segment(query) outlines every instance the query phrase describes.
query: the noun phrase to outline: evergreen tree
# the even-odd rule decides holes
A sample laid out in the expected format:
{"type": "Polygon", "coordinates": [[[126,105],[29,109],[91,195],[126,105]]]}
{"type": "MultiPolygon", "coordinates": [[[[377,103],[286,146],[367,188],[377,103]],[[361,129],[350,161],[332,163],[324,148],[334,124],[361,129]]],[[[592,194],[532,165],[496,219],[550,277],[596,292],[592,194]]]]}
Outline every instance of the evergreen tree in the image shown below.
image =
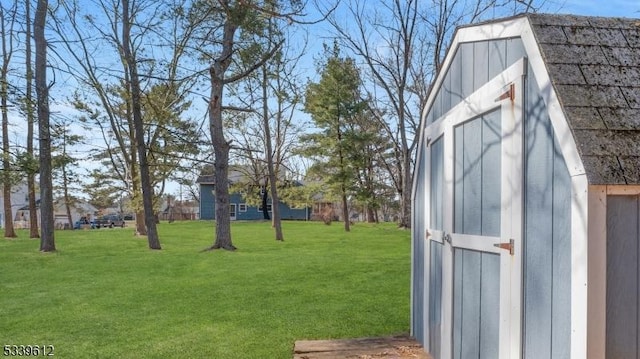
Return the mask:
{"type": "Polygon", "coordinates": [[[335,43],[332,49],[325,48],[327,55],[326,61],[321,70],[321,77],[319,83],[310,83],[307,88],[305,103],[305,111],[311,115],[313,121],[320,131],[302,137],[310,144],[303,152],[319,160],[316,169],[323,174],[325,181],[341,200],[345,231],[350,231],[348,198],[352,194],[356,179],[356,174],[353,159],[359,148],[353,144],[357,139],[358,133],[351,125],[365,111],[367,102],[362,99],[360,90],[361,86],[360,74],[353,59],[340,57],[339,49],[335,43]]]}

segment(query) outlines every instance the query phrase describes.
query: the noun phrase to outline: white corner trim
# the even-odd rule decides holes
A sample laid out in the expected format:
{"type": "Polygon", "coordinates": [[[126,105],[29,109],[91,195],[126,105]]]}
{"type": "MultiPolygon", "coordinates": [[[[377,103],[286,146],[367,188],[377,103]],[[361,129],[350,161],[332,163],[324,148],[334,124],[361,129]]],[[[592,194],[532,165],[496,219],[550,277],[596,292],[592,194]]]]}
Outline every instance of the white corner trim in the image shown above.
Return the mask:
{"type": "Polygon", "coordinates": [[[586,174],[571,177],[572,196],[571,207],[571,309],[571,359],[583,359],[587,357],[588,297],[589,292],[588,283],[588,255],[589,247],[588,243],[589,227],[589,203],[588,182],[586,174]]]}

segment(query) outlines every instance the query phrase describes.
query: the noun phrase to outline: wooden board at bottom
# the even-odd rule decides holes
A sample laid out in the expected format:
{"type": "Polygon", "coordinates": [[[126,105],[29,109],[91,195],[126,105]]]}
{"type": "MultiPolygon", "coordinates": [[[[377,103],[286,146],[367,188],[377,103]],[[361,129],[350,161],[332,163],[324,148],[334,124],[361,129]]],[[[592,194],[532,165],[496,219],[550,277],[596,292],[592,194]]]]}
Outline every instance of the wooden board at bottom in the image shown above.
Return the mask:
{"type": "Polygon", "coordinates": [[[337,358],[368,359],[381,358],[390,359],[392,358],[403,359],[413,358],[418,359],[430,359],[420,344],[413,339],[405,335],[398,336],[348,339],[326,340],[305,340],[295,341],[293,359],[322,359],[337,358]]]}

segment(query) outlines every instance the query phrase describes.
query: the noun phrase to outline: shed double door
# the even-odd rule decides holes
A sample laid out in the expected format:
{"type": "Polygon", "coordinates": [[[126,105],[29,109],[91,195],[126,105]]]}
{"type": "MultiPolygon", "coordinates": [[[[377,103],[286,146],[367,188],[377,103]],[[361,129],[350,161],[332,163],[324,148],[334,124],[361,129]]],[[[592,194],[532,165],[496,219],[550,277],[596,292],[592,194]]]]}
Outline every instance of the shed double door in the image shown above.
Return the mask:
{"type": "Polygon", "coordinates": [[[427,238],[432,249],[429,279],[433,282],[435,273],[439,273],[439,286],[430,285],[430,317],[436,310],[442,319],[440,326],[430,326],[431,330],[440,333],[429,333],[429,348],[437,358],[478,359],[517,358],[521,357],[522,224],[522,74],[518,75],[518,66],[525,66],[519,62],[461,103],[440,120],[429,127],[428,135],[430,211],[427,238]],[[432,311],[434,301],[440,307],[432,311]]]}

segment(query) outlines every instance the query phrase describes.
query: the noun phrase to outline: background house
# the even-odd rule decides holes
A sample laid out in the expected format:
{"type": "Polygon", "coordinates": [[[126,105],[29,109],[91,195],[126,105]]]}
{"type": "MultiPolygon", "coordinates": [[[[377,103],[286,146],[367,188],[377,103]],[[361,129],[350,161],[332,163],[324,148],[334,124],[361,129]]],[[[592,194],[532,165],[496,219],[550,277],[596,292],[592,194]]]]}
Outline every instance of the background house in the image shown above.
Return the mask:
{"type": "Polygon", "coordinates": [[[638,358],[640,250],[640,20],[530,14],[459,28],[431,91],[423,116],[413,194],[411,333],[437,358],[638,358]]]}
{"type": "Polygon", "coordinates": [[[178,220],[195,220],[199,218],[199,206],[196,201],[182,200],[177,199],[173,196],[169,195],[163,198],[163,202],[161,205],[162,210],[159,214],[159,219],[171,221],[178,220]]]}
{"type": "Polygon", "coordinates": [[[4,208],[3,204],[4,202],[4,198],[2,193],[0,193],[0,228],[4,228],[4,221],[5,215],[8,215],[12,217],[14,221],[14,228],[24,228],[21,227],[23,220],[29,221],[28,212],[25,218],[20,211],[20,209],[28,204],[28,189],[26,183],[20,183],[12,188],[11,194],[12,214],[4,214],[4,208]]]}
{"type": "MultiPolygon", "coordinates": [[[[76,221],[79,221],[81,217],[85,217],[90,221],[95,219],[98,213],[98,209],[87,201],[82,199],[77,199],[70,205],[70,209],[72,221],[70,228],[72,228],[76,221]]],[[[65,202],[59,199],[54,202],[54,219],[56,228],[67,229],[68,223],[68,219],[65,202]]]]}
{"type": "MultiPolygon", "coordinates": [[[[198,177],[197,181],[200,191],[200,219],[209,220],[215,219],[215,196],[214,192],[215,186],[215,176],[211,174],[204,174],[198,177]]],[[[253,206],[248,204],[242,193],[238,192],[234,192],[230,194],[230,200],[231,220],[260,220],[264,219],[263,210],[261,206],[253,206]]],[[[279,205],[280,217],[284,220],[308,220],[310,216],[310,208],[292,208],[286,204],[281,202],[279,205]]],[[[229,179],[230,185],[243,181],[245,176],[242,171],[231,169],[229,172],[229,179]]],[[[267,210],[271,213],[271,200],[269,196],[267,203],[267,210]]]]}

